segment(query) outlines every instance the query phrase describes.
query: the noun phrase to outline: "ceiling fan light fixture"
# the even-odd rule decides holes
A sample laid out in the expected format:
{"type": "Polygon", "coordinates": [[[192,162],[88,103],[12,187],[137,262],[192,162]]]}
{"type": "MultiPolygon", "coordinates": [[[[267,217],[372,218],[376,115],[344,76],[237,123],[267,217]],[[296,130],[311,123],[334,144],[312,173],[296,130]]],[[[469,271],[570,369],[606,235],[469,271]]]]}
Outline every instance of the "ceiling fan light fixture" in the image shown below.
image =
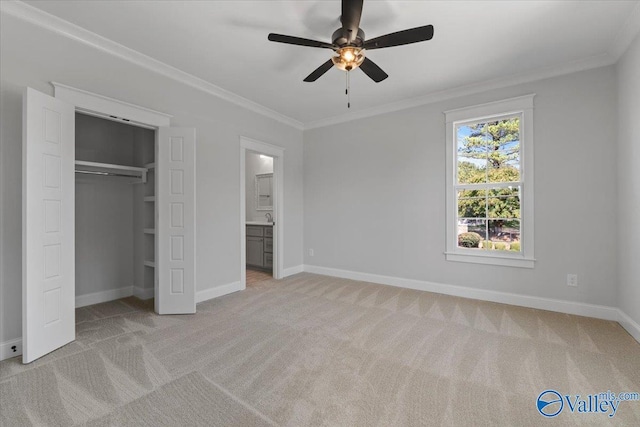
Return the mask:
{"type": "Polygon", "coordinates": [[[358,47],[348,46],[347,47],[343,47],[336,50],[337,56],[332,57],[332,61],[335,66],[340,69],[344,71],[350,71],[360,66],[363,62],[365,58],[364,49],[358,47]]]}

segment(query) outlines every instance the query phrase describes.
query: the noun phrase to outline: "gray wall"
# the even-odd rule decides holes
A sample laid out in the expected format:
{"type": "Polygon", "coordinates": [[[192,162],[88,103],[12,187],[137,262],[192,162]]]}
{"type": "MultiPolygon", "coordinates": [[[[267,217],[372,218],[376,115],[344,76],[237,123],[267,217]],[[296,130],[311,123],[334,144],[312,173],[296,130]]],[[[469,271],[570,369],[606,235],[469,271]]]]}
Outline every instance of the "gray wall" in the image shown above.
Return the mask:
{"type": "Polygon", "coordinates": [[[273,210],[256,210],[256,195],[255,178],[256,174],[273,173],[273,158],[261,158],[259,154],[247,151],[245,158],[245,165],[246,209],[246,221],[252,221],[257,220],[261,221],[266,219],[265,215],[267,212],[273,215],[273,210]]]}
{"type": "Polygon", "coordinates": [[[613,66],[516,86],[304,132],[304,226],[305,264],[417,280],[611,306],[617,305],[615,285],[617,281],[616,198],[617,179],[616,170],[616,76],[613,66]],[[522,95],[536,92],[534,121],[535,155],[535,269],[524,269],[452,262],[445,261],[445,122],[443,111],[522,95]],[[566,287],[566,273],[579,274],[579,287],[566,287]],[[314,248],[315,256],[308,256],[308,248],[314,248]]]}
{"type": "MultiPolygon", "coordinates": [[[[132,184],[133,179],[76,174],[76,195],[75,199],[76,227],[76,296],[134,285],[135,254],[134,249],[134,193],[139,184],[132,184]]],[[[76,159],[80,160],[134,166],[141,166],[134,161],[134,151],[138,147],[137,138],[141,132],[149,133],[153,144],[153,132],[145,129],[137,129],[132,126],[76,113],[76,159]]]]}
{"type": "Polygon", "coordinates": [[[56,81],[173,115],[172,126],[196,127],[197,139],[196,193],[197,239],[196,282],[198,292],[240,281],[240,224],[245,212],[240,213],[240,135],[286,148],[284,168],[284,268],[294,267],[302,264],[302,131],[255,113],[97,50],[3,14],[0,29],[0,64],[1,118],[0,143],[2,154],[0,173],[2,180],[0,198],[2,221],[0,292],[0,342],[21,337],[21,129],[22,87],[27,86],[51,95],[54,91],[49,82],[56,81]]]}
{"type": "Polygon", "coordinates": [[[133,270],[134,266],[133,237],[133,190],[130,184],[116,182],[117,178],[76,176],[75,210],[76,214],[76,263],[75,267],[76,289],[76,296],[83,295],[131,286],[134,284],[133,270]]]}
{"type": "Polygon", "coordinates": [[[617,65],[618,79],[618,117],[619,121],[618,136],[619,142],[618,165],[618,190],[619,194],[618,213],[618,251],[619,281],[618,298],[620,308],[636,322],[640,325],[640,265],[638,251],[638,242],[640,242],[640,59],[640,37],[639,35],[617,65]]]}

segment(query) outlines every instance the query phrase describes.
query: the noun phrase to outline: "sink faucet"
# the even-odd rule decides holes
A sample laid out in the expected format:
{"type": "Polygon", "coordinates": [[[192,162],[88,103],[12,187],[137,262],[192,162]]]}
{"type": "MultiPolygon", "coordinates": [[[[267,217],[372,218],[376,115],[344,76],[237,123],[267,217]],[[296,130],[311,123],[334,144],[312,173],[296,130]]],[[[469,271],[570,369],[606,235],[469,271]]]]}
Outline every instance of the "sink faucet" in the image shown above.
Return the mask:
{"type": "Polygon", "coordinates": [[[273,221],[272,216],[270,213],[266,213],[265,216],[267,220],[267,222],[271,222],[273,221]]]}

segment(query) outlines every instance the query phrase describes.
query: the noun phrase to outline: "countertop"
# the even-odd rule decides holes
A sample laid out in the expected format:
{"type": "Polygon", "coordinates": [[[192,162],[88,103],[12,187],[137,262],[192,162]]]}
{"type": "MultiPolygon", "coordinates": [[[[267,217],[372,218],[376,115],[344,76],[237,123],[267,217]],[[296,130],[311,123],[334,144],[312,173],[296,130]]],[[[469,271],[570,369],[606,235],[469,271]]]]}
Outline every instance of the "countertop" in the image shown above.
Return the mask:
{"type": "Polygon", "coordinates": [[[250,225],[267,226],[273,226],[274,223],[273,222],[261,221],[246,221],[246,225],[250,225]]]}

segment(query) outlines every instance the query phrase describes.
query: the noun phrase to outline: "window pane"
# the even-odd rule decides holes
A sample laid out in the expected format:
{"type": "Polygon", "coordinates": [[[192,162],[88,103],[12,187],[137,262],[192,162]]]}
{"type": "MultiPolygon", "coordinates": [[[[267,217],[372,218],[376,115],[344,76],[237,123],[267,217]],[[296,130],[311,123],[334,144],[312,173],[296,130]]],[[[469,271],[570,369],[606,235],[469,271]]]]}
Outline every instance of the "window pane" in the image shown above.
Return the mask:
{"type": "Polygon", "coordinates": [[[508,197],[490,197],[487,202],[487,218],[504,219],[520,219],[520,198],[510,196],[508,197]]]}
{"type": "Polygon", "coordinates": [[[487,179],[487,174],[488,136],[485,123],[469,125],[456,126],[457,156],[457,169],[458,183],[484,183],[487,179]]]}
{"type": "Polygon", "coordinates": [[[481,124],[463,125],[458,125],[456,128],[457,154],[463,156],[486,159],[487,155],[487,139],[486,124],[480,123],[481,124]]]}
{"type": "Polygon", "coordinates": [[[458,190],[458,218],[486,218],[486,190],[478,189],[480,190],[458,190]]]}
{"type": "Polygon", "coordinates": [[[520,181],[520,172],[519,165],[505,165],[498,167],[494,166],[489,160],[488,165],[488,182],[498,183],[505,182],[515,182],[520,181]]]}
{"type": "Polygon", "coordinates": [[[484,183],[486,182],[487,164],[487,160],[485,159],[462,156],[458,156],[457,165],[457,180],[458,184],[465,184],[484,183]]]}
{"type": "Polygon", "coordinates": [[[520,180],[520,142],[519,129],[520,121],[519,117],[512,118],[488,123],[486,127],[488,144],[488,182],[511,182],[520,180]]]}
{"type": "Polygon", "coordinates": [[[471,219],[463,218],[458,220],[458,247],[471,248],[479,248],[481,242],[486,239],[486,219],[471,219]]]}
{"type": "Polygon", "coordinates": [[[520,220],[506,220],[500,219],[498,220],[489,220],[488,224],[489,240],[491,240],[493,245],[493,250],[510,250],[520,252],[520,220]]]}
{"type": "Polygon", "coordinates": [[[486,201],[485,199],[478,200],[474,199],[460,199],[458,203],[458,216],[460,219],[467,218],[486,218],[486,209],[485,205],[486,201]]]}

